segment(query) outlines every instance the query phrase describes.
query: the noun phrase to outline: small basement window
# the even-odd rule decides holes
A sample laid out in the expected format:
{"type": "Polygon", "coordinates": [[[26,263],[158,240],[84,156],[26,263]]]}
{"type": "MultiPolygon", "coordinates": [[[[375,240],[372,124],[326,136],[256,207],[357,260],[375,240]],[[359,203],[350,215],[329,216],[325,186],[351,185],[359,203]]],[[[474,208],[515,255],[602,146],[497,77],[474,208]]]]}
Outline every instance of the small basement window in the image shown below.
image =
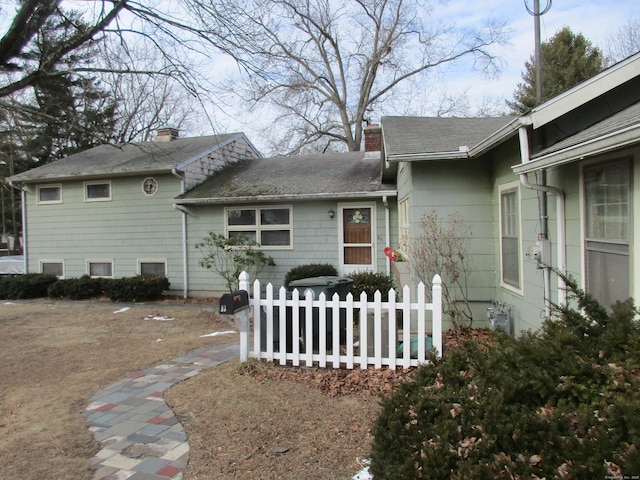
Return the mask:
{"type": "Polygon", "coordinates": [[[89,202],[92,201],[107,201],[111,200],[111,182],[110,181],[106,182],[85,182],[85,201],[89,202]]]}
{"type": "Polygon", "coordinates": [[[109,278],[113,277],[113,261],[88,261],[88,272],[89,276],[93,278],[98,277],[105,277],[109,278]]]}
{"type": "Polygon", "coordinates": [[[43,185],[37,187],[37,198],[39,204],[45,204],[62,203],[62,185],[43,185]]]}
{"type": "Polygon", "coordinates": [[[64,263],[61,261],[40,261],[40,267],[41,273],[50,275],[54,275],[59,278],[64,278],[64,263]]]}
{"type": "Polygon", "coordinates": [[[140,260],[139,263],[139,271],[140,275],[145,275],[166,276],[166,261],[154,261],[140,260]]]}

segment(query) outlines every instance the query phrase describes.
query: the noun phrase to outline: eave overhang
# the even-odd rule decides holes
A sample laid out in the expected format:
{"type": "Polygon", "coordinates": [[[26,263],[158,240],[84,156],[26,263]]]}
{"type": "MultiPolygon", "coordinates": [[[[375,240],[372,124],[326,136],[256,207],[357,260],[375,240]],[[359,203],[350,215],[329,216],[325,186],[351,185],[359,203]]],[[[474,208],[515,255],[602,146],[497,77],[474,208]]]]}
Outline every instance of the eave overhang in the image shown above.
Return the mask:
{"type": "Polygon", "coordinates": [[[327,193],[299,194],[279,194],[273,195],[222,197],[196,198],[176,198],[174,203],[178,205],[214,205],[238,203],[252,203],[304,201],[311,201],[335,199],[349,199],[356,198],[361,199],[365,198],[369,199],[373,198],[392,197],[397,197],[397,190],[382,190],[373,192],[349,192],[327,193]]]}
{"type": "Polygon", "coordinates": [[[512,169],[515,174],[524,174],[538,170],[554,167],[581,160],[616,150],[635,144],[640,143],[640,123],[639,123],[611,133],[589,140],[569,146],[554,152],[533,157],[529,162],[513,166],[512,169]]]}

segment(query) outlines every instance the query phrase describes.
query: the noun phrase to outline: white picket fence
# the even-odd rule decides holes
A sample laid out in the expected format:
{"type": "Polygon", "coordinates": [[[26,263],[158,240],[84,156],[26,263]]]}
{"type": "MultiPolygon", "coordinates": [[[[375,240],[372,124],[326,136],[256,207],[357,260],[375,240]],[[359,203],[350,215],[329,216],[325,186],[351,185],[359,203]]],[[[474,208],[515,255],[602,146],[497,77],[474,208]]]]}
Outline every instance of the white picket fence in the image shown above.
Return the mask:
{"type": "Polygon", "coordinates": [[[283,286],[275,297],[272,284],[268,284],[263,292],[257,279],[253,284],[253,295],[249,289],[248,276],[244,271],[240,278],[240,289],[250,292],[250,309],[245,310],[244,319],[240,319],[240,348],[241,360],[246,360],[248,356],[296,366],[301,365],[352,369],[358,366],[366,370],[370,364],[377,368],[388,367],[394,369],[398,367],[408,368],[427,361],[429,353],[427,342],[429,336],[438,356],[442,355],[442,289],[440,275],[434,275],[431,302],[426,302],[426,289],[423,283],[418,284],[416,298],[412,301],[409,286],[404,287],[401,300],[397,300],[395,289],[390,289],[387,301],[382,301],[382,294],[377,291],[371,302],[363,292],[358,300],[349,293],[343,301],[337,293],[327,300],[322,292],[317,300],[310,289],[303,297],[297,289],[288,294],[283,286]],[[427,314],[431,311],[430,329],[427,328],[427,314]],[[417,343],[417,349],[403,347],[413,343],[417,343]],[[403,345],[402,351],[397,353],[399,344],[403,345]],[[250,336],[254,344],[251,349],[250,336]]]}

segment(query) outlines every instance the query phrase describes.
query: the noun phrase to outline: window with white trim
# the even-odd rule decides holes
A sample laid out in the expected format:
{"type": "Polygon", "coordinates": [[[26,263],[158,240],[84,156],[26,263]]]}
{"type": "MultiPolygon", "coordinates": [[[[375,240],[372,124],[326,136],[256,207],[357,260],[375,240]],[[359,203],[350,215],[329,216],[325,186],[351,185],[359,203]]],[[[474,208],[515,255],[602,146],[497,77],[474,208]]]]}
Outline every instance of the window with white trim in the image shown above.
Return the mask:
{"type": "Polygon", "coordinates": [[[37,186],[37,200],[39,204],[47,204],[62,203],[62,187],[59,183],[55,185],[43,185],[37,186]]]}
{"type": "Polygon", "coordinates": [[[500,247],[501,261],[501,280],[503,284],[519,289],[521,288],[520,272],[521,273],[520,237],[519,190],[517,186],[508,186],[500,189],[500,221],[501,243],[500,247]]]}
{"type": "Polygon", "coordinates": [[[94,261],[88,261],[87,264],[88,275],[93,278],[100,277],[113,278],[113,261],[108,260],[96,260],[94,261]]]}
{"type": "Polygon", "coordinates": [[[279,248],[292,246],[292,206],[280,207],[268,206],[270,207],[253,207],[225,208],[225,226],[228,238],[245,237],[258,243],[264,248],[279,248]]]}
{"type": "Polygon", "coordinates": [[[166,261],[162,260],[140,260],[138,270],[140,275],[145,275],[166,276],[166,261]]]}
{"type": "Polygon", "coordinates": [[[584,184],[585,230],[585,254],[586,290],[607,308],[618,300],[626,300],[630,295],[630,240],[631,232],[630,209],[632,192],[630,187],[631,167],[628,159],[595,165],[585,166],[583,170],[584,184]]]}
{"type": "Polygon", "coordinates": [[[158,183],[156,179],[151,177],[148,177],[143,180],[142,187],[142,189],[145,195],[150,196],[154,196],[158,189],[158,183]]]}
{"type": "Polygon", "coordinates": [[[111,200],[111,181],[101,181],[99,182],[84,182],[85,194],[85,201],[89,202],[96,201],[107,201],[111,200]]]}
{"type": "Polygon", "coordinates": [[[64,278],[64,261],[40,261],[40,269],[41,273],[45,274],[54,275],[59,278],[64,278]]]}

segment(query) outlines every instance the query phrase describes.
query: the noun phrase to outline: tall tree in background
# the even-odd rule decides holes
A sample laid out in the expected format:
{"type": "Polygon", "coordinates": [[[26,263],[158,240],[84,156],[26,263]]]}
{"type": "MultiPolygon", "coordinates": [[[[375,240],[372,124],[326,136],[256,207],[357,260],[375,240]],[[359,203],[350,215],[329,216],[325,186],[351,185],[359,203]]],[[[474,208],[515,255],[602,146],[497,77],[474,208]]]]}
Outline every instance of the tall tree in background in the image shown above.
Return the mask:
{"type": "Polygon", "coordinates": [[[247,74],[241,81],[232,84],[232,89],[253,107],[268,108],[275,112],[279,133],[275,147],[282,152],[296,153],[308,148],[323,149],[332,141],[353,152],[360,149],[364,124],[382,101],[387,100],[407,82],[419,78],[425,81],[428,73],[466,57],[474,58],[477,68],[496,72],[500,63],[490,48],[506,40],[503,24],[489,23],[473,31],[460,29],[433,20],[432,2],[413,0],[249,0],[193,0],[194,15],[217,34],[226,51],[239,61],[247,74]]]}
{"type": "MultiPolygon", "coordinates": [[[[543,101],[547,100],[558,94],[599,73],[604,67],[604,59],[601,50],[593,45],[581,34],[575,34],[566,26],[557,32],[548,42],[542,42],[541,46],[542,64],[542,93],[543,101]]],[[[525,70],[522,75],[523,82],[519,84],[514,94],[513,101],[506,102],[514,114],[525,113],[536,106],[536,88],[535,84],[536,72],[535,58],[532,54],[529,61],[525,63],[525,70]]]]}
{"type": "MultiPolygon", "coordinates": [[[[113,117],[116,106],[115,101],[103,90],[95,77],[76,73],[75,69],[78,64],[85,64],[97,54],[90,44],[86,44],[47,68],[51,74],[35,78],[29,90],[17,92],[0,102],[0,109],[5,110],[4,126],[15,147],[28,162],[40,165],[111,140],[113,135],[113,117]]],[[[58,13],[48,17],[32,40],[30,55],[35,63],[45,63],[52,45],[58,44],[70,35],[70,31],[83,28],[83,22],[78,14],[72,12],[65,16],[58,13]]]]}

